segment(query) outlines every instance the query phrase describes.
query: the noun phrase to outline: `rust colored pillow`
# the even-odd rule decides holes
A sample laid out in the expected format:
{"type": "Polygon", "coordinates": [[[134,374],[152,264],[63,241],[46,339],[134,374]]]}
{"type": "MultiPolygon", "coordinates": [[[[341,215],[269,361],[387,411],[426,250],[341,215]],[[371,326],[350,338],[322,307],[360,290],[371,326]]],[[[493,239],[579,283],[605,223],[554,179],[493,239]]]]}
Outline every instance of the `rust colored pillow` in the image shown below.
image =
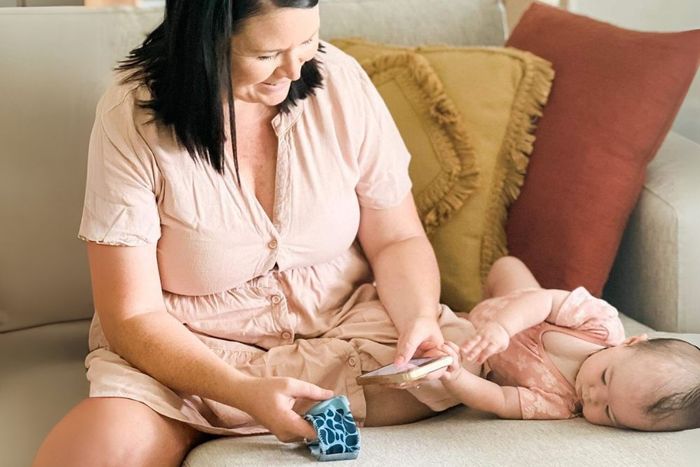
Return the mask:
{"type": "Polygon", "coordinates": [[[582,285],[599,296],[609,273],[626,223],[641,190],[647,164],[654,156],[665,137],[696,73],[700,58],[700,30],[672,33],[655,33],[631,31],[536,2],[525,14],[507,42],[508,46],[531,52],[551,62],[557,74],[547,106],[536,130],[536,142],[522,191],[510,210],[507,228],[508,245],[510,253],[523,259],[544,287],[570,289],[582,285]]]}

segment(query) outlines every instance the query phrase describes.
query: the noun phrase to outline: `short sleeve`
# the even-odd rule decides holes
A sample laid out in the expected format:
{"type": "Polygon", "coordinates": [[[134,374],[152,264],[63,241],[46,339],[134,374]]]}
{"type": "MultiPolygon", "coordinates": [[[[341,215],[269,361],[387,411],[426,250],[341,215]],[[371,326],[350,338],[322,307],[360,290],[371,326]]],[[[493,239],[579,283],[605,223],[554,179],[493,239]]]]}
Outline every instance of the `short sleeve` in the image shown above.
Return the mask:
{"type": "Polygon", "coordinates": [[[592,296],[585,288],[579,287],[571,292],[562,303],[558,310],[549,317],[548,321],[556,325],[579,331],[603,342],[607,345],[620,345],[624,339],[624,328],[619,318],[617,309],[605,301],[592,296]]]}
{"type": "Polygon", "coordinates": [[[411,185],[408,170],[410,155],[395,123],[383,99],[365,72],[357,65],[360,92],[357,97],[363,101],[360,107],[364,113],[361,117],[364,122],[364,136],[358,157],[360,177],[355,189],[361,206],[377,209],[383,209],[398,205],[410,191],[411,185]]]}
{"type": "Polygon", "coordinates": [[[568,404],[562,397],[556,394],[547,392],[537,388],[533,388],[517,387],[521,408],[522,419],[533,419],[548,420],[573,418],[575,416],[568,404]]]}
{"type": "Polygon", "coordinates": [[[112,245],[137,246],[156,243],[160,236],[160,222],[156,198],[156,188],[159,177],[153,154],[136,129],[133,92],[119,93],[112,89],[103,96],[98,105],[96,117],[90,138],[85,196],[82,217],[78,237],[83,240],[112,245]]]}

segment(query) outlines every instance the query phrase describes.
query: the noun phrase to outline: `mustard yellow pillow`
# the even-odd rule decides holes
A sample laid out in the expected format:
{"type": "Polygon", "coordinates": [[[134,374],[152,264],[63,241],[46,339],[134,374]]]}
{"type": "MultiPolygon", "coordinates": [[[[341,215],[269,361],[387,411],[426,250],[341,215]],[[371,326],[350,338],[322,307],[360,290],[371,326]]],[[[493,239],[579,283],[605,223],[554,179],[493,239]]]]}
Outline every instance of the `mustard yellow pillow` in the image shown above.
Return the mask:
{"type": "Polygon", "coordinates": [[[518,197],[533,146],[535,124],[548,97],[554,73],[550,63],[530,53],[508,48],[430,46],[410,48],[373,43],[358,39],[335,39],[332,43],[357,59],[365,69],[385,101],[412,155],[410,169],[416,203],[437,257],[441,272],[442,301],[456,311],[468,311],[481,299],[483,280],[494,261],[507,253],[505,226],[508,207],[518,197]]]}
{"type": "Polygon", "coordinates": [[[440,80],[426,59],[417,54],[406,51],[381,55],[362,64],[387,104],[407,145],[413,154],[417,154],[409,168],[417,207],[426,231],[431,233],[461,207],[466,197],[474,190],[478,173],[475,164],[473,149],[470,145],[459,114],[451,100],[445,93],[440,80]]]}

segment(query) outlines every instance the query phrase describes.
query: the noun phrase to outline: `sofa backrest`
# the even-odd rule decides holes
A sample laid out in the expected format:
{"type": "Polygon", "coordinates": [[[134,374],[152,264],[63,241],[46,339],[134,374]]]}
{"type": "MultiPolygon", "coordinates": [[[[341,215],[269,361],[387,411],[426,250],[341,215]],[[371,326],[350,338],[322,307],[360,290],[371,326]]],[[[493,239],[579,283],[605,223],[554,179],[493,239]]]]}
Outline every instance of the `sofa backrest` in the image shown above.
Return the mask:
{"type": "MultiPolygon", "coordinates": [[[[48,323],[88,318],[93,311],[84,245],[76,237],[82,206],[88,142],[98,98],[111,80],[113,66],[162,19],[162,9],[55,7],[51,8],[0,8],[0,227],[0,332],[48,323]]],[[[400,44],[444,43],[468,45],[501,45],[504,41],[503,15],[499,0],[321,0],[322,38],[353,36],[400,44]]]]}

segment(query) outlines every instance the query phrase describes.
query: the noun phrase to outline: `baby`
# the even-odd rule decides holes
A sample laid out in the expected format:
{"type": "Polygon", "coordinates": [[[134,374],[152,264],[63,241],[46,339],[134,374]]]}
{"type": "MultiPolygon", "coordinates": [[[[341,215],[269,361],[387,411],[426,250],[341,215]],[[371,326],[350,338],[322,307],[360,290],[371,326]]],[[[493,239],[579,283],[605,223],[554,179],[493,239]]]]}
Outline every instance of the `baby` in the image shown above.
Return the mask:
{"type": "Polygon", "coordinates": [[[455,360],[440,378],[449,392],[469,407],[493,413],[502,418],[521,419],[563,419],[580,415],[593,424],[649,431],[669,431],[700,427],[700,348],[679,339],[647,339],[646,335],[624,339],[624,331],[615,308],[579,287],[572,292],[542,289],[525,265],[514,257],[504,257],[495,262],[487,278],[486,289],[487,299],[476,306],[467,317],[475,327],[476,335],[459,346],[449,342],[431,352],[450,354],[455,360]]]}

